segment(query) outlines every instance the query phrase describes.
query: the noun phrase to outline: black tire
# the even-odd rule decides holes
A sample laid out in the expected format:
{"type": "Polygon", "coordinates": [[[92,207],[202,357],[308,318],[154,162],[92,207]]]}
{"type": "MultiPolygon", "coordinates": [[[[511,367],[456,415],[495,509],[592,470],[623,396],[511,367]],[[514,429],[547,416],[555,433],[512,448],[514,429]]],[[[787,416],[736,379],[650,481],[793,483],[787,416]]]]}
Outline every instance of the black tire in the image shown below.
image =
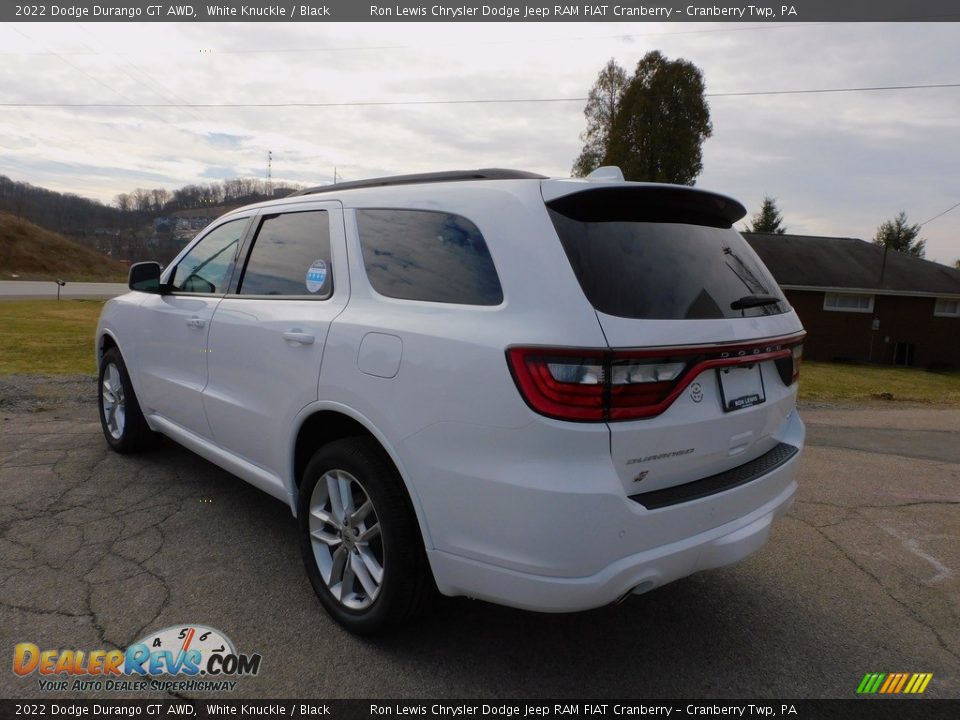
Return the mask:
{"type": "Polygon", "coordinates": [[[428,564],[418,523],[402,482],[392,464],[377,443],[367,438],[353,437],[332,442],[316,451],[305,470],[299,492],[298,511],[301,550],[308,576],[321,603],[334,620],[354,634],[373,634],[409,622],[422,612],[436,592],[428,564]],[[336,515],[328,480],[341,489],[336,497],[349,497],[354,510],[353,521],[347,519],[352,513],[340,512],[336,523],[312,515],[312,507],[329,509],[329,519],[336,515]],[[378,562],[381,569],[379,587],[372,592],[367,589],[376,582],[378,562]],[[340,580],[337,584],[337,552],[341,552],[340,580]],[[360,517],[367,500],[373,509],[360,517]],[[326,539],[318,540],[310,533],[319,531],[326,539]],[[345,496],[340,482],[346,482],[349,490],[345,496]]]}
{"type": "Polygon", "coordinates": [[[115,451],[122,454],[128,454],[138,452],[152,446],[156,440],[156,434],[151,431],[144,418],[122,357],[118,349],[114,347],[106,351],[101,360],[98,378],[98,408],[101,425],[107,444],[115,451]],[[115,408],[119,405],[123,412],[122,421],[118,423],[115,408]],[[117,395],[117,388],[111,387],[118,382],[122,395],[117,395]],[[115,368],[115,374],[110,368],[115,368]]]}

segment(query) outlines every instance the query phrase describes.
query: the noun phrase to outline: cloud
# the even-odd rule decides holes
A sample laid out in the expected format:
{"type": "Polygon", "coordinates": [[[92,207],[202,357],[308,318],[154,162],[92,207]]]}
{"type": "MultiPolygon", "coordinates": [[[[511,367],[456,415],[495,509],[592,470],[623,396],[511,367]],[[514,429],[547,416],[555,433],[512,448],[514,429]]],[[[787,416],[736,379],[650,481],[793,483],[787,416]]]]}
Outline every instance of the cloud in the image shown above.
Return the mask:
{"type": "MultiPolygon", "coordinates": [[[[954,23],[797,25],[612,23],[471,24],[65,23],[0,28],[0,81],[6,102],[76,103],[89,102],[126,103],[130,108],[0,108],[0,172],[16,179],[105,200],[144,184],[168,189],[236,174],[263,177],[268,149],[273,152],[273,177],[309,185],[332,181],[334,170],[344,179],[419,171],[501,165],[565,176],[580,149],[583,102],[310,108],[148,108],[159,103],[329,103],[480,98],[582,97],[610,56],[630,70],[648,49],[691,60],[703,70],[709,93],[956,82],[960,68],[954,23]]],[[[925,220],[957,202],[955,132],[958,89],[710,98],[715,134],[704,146],[704,172],[697,184],[736,196],[754,210],[766,192],[777,196],[791,231],[870,237],[881,222],[904,208],[913,221],[925,220]]],[[[930,256],[947,262],[960,256],[959,209],[923,228],[930,256]]]]}

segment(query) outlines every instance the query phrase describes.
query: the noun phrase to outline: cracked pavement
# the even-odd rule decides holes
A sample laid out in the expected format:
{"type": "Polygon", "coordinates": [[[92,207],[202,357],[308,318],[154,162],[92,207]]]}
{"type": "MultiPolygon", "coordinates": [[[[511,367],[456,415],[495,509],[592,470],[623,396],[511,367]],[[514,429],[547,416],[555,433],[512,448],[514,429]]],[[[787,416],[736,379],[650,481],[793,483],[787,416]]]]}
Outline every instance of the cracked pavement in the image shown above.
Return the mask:
{"type": "MultiPolygon", "coordinates": [[[[397,697],[643,697],[775,698],[851,697],[866,672],[933,672],[928,697],[960,697],[960,410],[919,408],[814,408],[803,411],[809,433],[796,504],[761,552],[739,565],[701,573],[613,607],[571,615],[539,615],[462,599],[442,601],[421,623],[381,639],[355,639],[330,622],[316,601],[299,559],[295,524],[286,506],[170,442],[141,456],[126,457],[107,452],[93,403],[84,386],[81,399],[60,401],[48,394],[35,404],[0,404],[0,650],[8,657],[0,674],[0,697],[68,699],[71,693],[40,693],[36,674],[20,679],[9,669],[15,643],[34,642],[42,649],[122,649],[148,632],[183,623],[202,623],[222,630],[242,652],[263,654],[260,675],[241,679],[233,696],[275,698],[397,697]]],[[[99,697],[151,697],[101,693],[99,697]]]]}

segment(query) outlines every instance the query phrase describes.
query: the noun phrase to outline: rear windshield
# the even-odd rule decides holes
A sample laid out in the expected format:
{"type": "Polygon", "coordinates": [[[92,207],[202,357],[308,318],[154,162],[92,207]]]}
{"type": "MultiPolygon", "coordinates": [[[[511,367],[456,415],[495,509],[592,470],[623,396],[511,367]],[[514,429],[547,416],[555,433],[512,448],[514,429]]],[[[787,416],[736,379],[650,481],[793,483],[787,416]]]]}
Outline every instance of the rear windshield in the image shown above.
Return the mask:
{"type": "Polygon", "coordinates": [[[655,209],[656,222],[651,221],[652,213],[643,209],[642,193],[626,212],[620,202],[608,221],[596,204],[587,212],[582,212],[568,203],[550,203],[549,213],[568,258],[586,297],[597,310],[610,315],[634,319],[714,319],[748,317],[786,313],[789,306],[772,276],[739,233],[722,218],[712,225],[699,224],[706,219],[700,216],[691,224],[689,215],[664,213],[662,205],[655,209]],[[762,295],[777,300],[764,305],[762,295]]]}

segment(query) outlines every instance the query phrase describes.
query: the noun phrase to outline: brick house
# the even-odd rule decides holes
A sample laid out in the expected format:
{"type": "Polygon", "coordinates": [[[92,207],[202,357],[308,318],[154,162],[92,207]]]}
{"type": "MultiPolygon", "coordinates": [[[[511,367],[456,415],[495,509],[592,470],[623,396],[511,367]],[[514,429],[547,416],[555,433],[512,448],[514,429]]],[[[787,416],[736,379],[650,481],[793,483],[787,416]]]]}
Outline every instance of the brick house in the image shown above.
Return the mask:
{"type": "Polygon", "coordinates": [[[744,237],[766,264],[792,304],[808,332],[803,355],[810,360],[868,362],[934,368],[960,367],[960,270],[892,251],[885,253],[883,248],[859,239],[770,234],[744,232],[744,237]]]}

